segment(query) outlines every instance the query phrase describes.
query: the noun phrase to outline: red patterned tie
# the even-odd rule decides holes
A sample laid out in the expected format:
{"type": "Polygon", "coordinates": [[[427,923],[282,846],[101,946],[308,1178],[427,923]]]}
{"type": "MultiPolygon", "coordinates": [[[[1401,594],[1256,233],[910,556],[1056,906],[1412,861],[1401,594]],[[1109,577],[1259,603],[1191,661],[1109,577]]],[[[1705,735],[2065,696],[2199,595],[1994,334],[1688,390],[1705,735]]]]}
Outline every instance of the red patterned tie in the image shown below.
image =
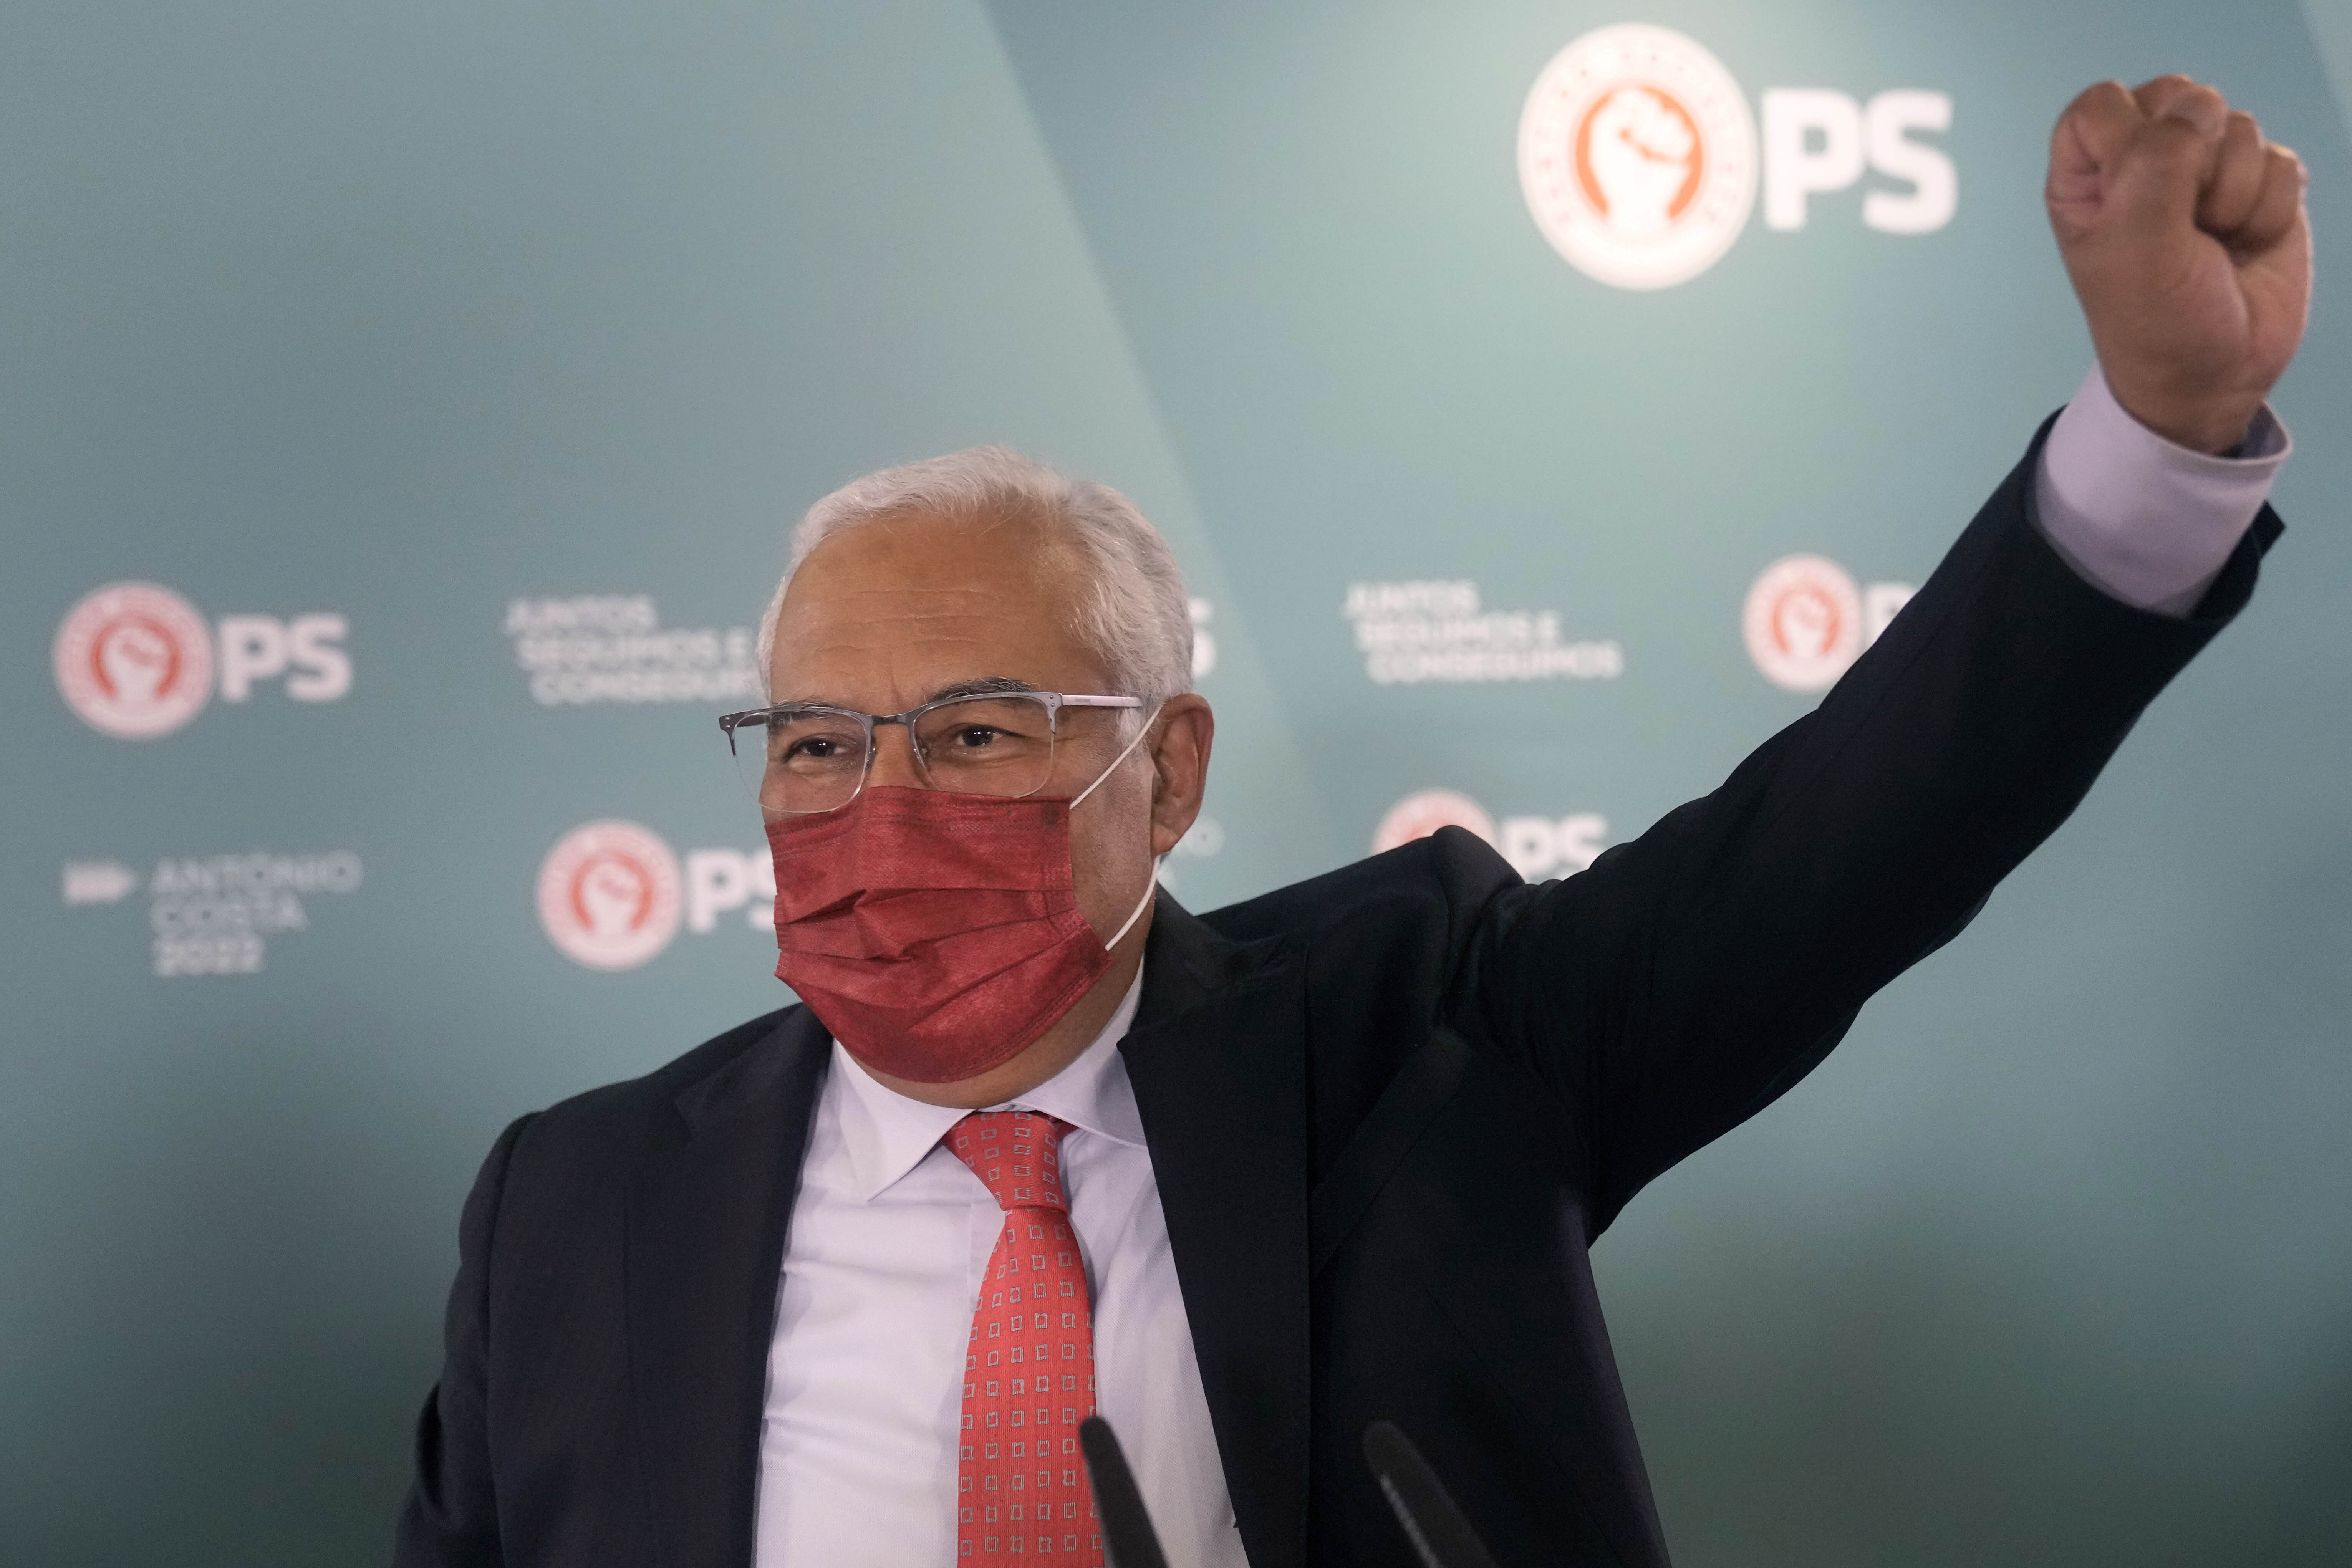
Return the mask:
{"type": "Polygon", "coordinates": [[[978,1296],[962,1394],[959,1478],[959,1563],[980,1568],[1099,1568],[1104,1562],[1100,1527],[1078,1449],[1077,1424],[1093,1412],[1096,1403],[1090,1306],[1085,1270],[1065,1198],[1057,1146],[1071,1124],[1032,1111],[994,1111],[968,1115],[949,1133],[948,1145],[986,1184],[1006,1215],[978,1296]]]}

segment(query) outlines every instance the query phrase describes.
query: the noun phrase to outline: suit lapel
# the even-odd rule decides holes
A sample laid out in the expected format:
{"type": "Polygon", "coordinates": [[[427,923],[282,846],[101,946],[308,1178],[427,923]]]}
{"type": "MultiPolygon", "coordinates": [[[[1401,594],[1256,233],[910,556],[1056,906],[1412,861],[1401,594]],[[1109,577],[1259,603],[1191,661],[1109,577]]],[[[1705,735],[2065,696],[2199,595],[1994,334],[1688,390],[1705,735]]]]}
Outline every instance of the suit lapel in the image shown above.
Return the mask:
{"type": "Polygon", "coordinates": [[[830,1049],[830,1039],[806,1009],[796,1009],[763,1041],[677,1097],[679,1139],[643,1159],[630,1181],[625,1247],[630,1369],[658,1555],[665,1568],[751,1568],[760,1430],[784,1233],[830,1049]]]}
{"type": "Polygon", "coordinates": [[[1232,944],[1161,895],[1155,913],[1138,1023],[1120,1046],[1143,1123],[1227,1485],[1248,1557],[1259,1568],[1302,1568],[1306,1553],[1309,1390],[1309,1255],[1303,964],[1266,943],[1232,944]]]}

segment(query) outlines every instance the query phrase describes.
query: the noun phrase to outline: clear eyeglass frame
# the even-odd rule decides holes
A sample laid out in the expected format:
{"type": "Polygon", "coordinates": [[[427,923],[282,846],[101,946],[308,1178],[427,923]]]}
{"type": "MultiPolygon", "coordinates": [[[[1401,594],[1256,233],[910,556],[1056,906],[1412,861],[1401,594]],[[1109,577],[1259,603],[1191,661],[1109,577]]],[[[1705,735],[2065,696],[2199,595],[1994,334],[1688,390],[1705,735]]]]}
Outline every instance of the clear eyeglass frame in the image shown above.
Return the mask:
{"type": "Polygon", "coordinates": [[[1063,693],[1012,687],[956,693],[884,716],[826,704],[784,704],[721,715],[718,721],[746,786],[768,817],[804,816],[839,810],[859,796],[872,770],[877,726],[897,724],[907,729],[919,778],[927,788],[1019,799],[1036,794],[1051,782],[1063,709],[1140,710],[1144,700],[1131,696],[1063,693]],[[992,737],[962,759],[943,762],[938,752],[941,739],[978,732],[992,737]],[[846,753],[852,744],[858,751],[853,777],[846,753]]]}

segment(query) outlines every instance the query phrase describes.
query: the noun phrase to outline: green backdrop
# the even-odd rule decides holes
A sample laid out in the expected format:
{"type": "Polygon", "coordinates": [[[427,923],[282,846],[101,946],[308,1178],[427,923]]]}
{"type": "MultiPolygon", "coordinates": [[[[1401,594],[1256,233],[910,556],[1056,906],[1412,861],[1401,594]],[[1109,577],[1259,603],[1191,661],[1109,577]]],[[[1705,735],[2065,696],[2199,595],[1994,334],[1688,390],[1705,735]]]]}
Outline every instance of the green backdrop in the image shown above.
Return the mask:
{"type": "MultiPolygon", "coordinates": [[[[1742,636],[1750,586],[1783,556],[1832,560],[1858,590],[1917,582],[2089,362],[2038,204],[2047,126],[2084,82],[2182,68],[2214,80],[2308,159],[2324,275],[2352,198],[2352,14],[2284,4],[1554,4],[842,5],[24,0],[0,19],[0,764],[12,827],[0,840],[0,1557],[25,1563],[308,1565],[381,1560],[436,1342],[460,1198],[497,1128],[525,1109],[652,1066],[782,997],[758,920],[759,834],[717,740],[793,519],[835,483],[887,462],[1002,439],[1124,489],[1170,533],[1192,580],[1221,731],[1210,818],[1168,867],[1181,899],[1209,908],[1362,855],[1400,801],[1454,791],[1533,874],[1559,874],[1700,790],[1815,699],[1769,681],[1742,636]],[[1522,193],[1515,143],[1530,86],[1571,40],[1620,21],[1673,28],[1719,60],[1751,117],[1775,89],[1945,94],[1957,208],[1929,233],[1891,234],[1863,218],[1884,170],[1810,195],[1801,229],[1750,218],[1712,268],[1654,290],[1598,282],[1548,245],[1522,193]],[[557,851],[585,823],[642,827],[627,925],[594,967],[556,945],[594,920],[557,851]],[[1538,679],[1384,680],[1372,651],[1569,648],[1538,679]],[[100,728],[140,679],[195,710],[146,740],[100,728]]],[[[2278,404],[2299,444],[2276,498],[2291,526],[2253,607],[2149,714],[2083,811],[1955,943],[1889,990],[1804,1088],[1654,1185],[1596,1256],[1670,1542],[1685,1565],[2341,1563],[2352,1550],[2352,831],[2347,829],[2352,338],[2327,287],[2278,404]]]]}

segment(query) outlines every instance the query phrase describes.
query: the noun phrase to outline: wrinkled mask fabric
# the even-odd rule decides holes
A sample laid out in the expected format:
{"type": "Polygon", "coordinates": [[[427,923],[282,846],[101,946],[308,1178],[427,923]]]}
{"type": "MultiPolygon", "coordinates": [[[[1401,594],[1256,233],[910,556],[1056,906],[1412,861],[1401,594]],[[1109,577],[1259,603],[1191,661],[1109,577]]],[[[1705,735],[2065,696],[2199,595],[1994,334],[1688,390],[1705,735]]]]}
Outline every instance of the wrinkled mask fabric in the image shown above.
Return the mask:
{"type": "Polygon", "coordinates": [[[1003,798],[898,786],[870,786],[840,810],[771,822],[767,828],[776,878],[777,973],[860,1064],[914,1083],[950,1082],[976,1076],[1013,1058],[1069,1011],[1112,963],[1110,948],[1131,929],[1152,896],[1156,878],[1108,945],[1099,939],[1076,903],[1069,813],[1095,786],[1071,799],[1003,798]]]}

